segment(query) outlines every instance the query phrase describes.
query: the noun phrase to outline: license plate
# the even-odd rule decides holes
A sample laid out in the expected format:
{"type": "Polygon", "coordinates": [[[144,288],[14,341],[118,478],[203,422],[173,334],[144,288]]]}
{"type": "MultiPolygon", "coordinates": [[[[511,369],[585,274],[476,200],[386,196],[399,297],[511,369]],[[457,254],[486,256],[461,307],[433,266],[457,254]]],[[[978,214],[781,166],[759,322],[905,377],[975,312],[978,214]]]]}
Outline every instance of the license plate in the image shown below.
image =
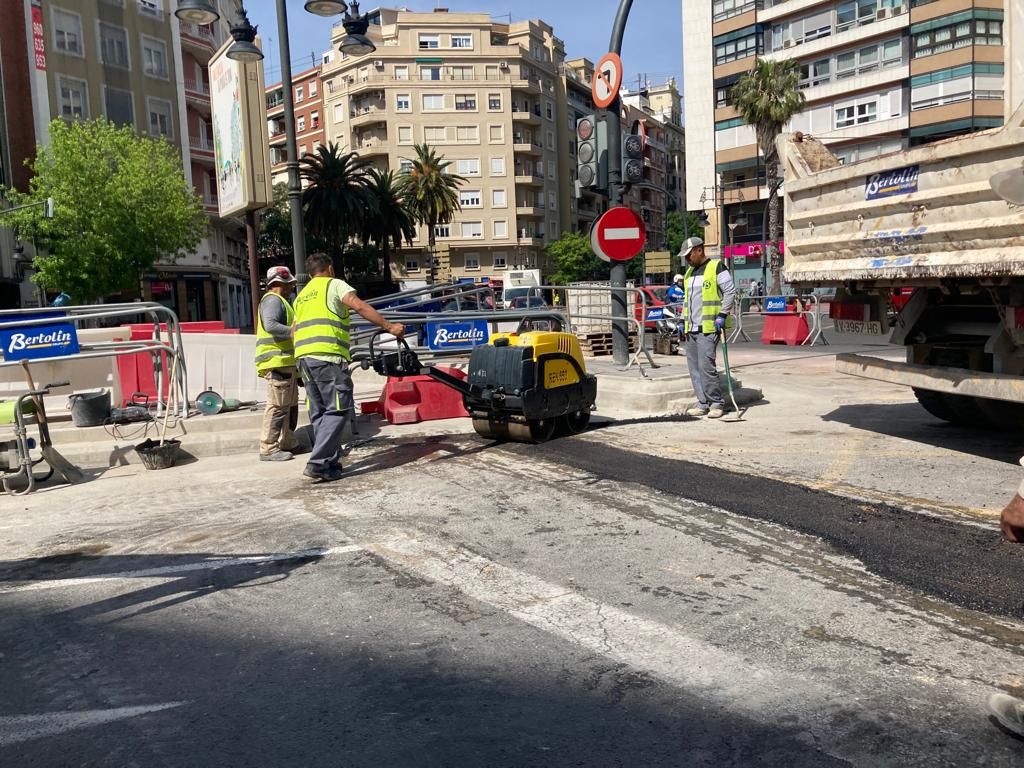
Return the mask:
{"type": "Polygon", "coordinates": [[[881,321],[863,321],[835,319],[835,329],[837,333],[871,335],[884,335],[886,332],[882,327],[881,321]]]}

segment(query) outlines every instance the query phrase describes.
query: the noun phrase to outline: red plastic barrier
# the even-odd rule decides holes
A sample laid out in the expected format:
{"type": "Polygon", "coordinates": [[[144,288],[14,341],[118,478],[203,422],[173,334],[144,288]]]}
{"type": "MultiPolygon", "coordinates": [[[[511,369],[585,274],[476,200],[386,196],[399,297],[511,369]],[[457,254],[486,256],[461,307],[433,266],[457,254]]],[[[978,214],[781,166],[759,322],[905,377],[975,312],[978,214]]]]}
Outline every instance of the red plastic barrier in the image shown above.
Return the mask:
{"type": "Polygon", "coordinates": [[[804,342],[810,335],[809,328],[804,315],[792,312],[772,313],[765,314],[765,323],[762,333],[761,340],[763,344],[782,344],[798,346],[804,342]]]}
{"type": "MultiPolygon", "coordinates": [[[[157,397],[157,389],[152,362],[152,356],[146,353],[117,357],[119,379],[124,403],[130,402],[134,393],[146,394],[153,402],[157,397]]],[[[225,327],[223,321],[200,321],[180,323],[182,334],[197,333],[239,334],[239,330],[225,327]]],[[[139,340],[152,338],[153,324],[130,324],[121,327],[130,329],[130,340],[139,340]]],[[[164,358],[163,363],[164,393],[168,391],[169,366],[164,358]]],[[[166,340],[167,328],[166,324],[161,324],[161,330],[166,340]]]]}
{"type": "MultiPolygon", "coordinates": [[[[381,413],[390,424],[407,424],[433,420],[464,417],[469,415],[463,406],[461,393],[425,375],[419,376],[388,378],[379,401],[375,403],[363,403],[362,413],[381,413]]],[[[464,371],[452,368],[439,368],[464,381],[467,377],[464,371]]]]}

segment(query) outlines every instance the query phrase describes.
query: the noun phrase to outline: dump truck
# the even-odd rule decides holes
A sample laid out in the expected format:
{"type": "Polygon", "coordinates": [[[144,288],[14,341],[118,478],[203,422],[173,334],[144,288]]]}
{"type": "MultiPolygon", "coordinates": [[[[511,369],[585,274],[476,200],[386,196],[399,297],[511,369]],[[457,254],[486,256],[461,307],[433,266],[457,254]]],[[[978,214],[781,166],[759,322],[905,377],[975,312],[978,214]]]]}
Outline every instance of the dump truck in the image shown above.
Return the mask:
{"type": "Polygon", "coordinates": [[[837,289],[830,311],[838,331],[888,335],[890,343],[906,348],[906,362],[852,354],[837,355],[839,372],[910,386],[924,409],[940,419],[968,425],[1018,429],[1024,426],[1024,98],[1020,97],[1021,84],[1007,83],[1008,111],[1003,127],[955,137],[850,164],[841,164],[822,142],[799,133],[781,135],[778,144],[784,176],[785,245],[784,278],[800,292],[821,288],[837,289]],[[890,325],[891,296],[908,292],[913,292],[890,325]]]}

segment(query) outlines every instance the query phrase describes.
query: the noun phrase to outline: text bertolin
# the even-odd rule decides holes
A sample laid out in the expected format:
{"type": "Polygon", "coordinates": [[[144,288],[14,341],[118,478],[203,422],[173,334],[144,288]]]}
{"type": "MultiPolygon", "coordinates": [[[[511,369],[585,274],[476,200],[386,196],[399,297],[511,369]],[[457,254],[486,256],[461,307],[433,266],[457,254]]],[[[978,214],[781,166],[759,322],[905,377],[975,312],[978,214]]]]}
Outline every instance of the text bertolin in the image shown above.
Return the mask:
{"type": "Polygon", "coordinates": [[[433,342],[435,345],[452,344],[473,344],[482,343],[485,339],[486,333],[482,328],[474,326],[459,326],[452,328],[440,327],[436,330],[433,342]]]}
{"type": "Polygon", "coordinates": [[[70,345],[72,341],[72,334],[66,330],[56,330],[29,334],[18,332],[11,335],[7,349],[8,353],[15,352],[30,348],[47,347],[58,347],[70,345]]]}

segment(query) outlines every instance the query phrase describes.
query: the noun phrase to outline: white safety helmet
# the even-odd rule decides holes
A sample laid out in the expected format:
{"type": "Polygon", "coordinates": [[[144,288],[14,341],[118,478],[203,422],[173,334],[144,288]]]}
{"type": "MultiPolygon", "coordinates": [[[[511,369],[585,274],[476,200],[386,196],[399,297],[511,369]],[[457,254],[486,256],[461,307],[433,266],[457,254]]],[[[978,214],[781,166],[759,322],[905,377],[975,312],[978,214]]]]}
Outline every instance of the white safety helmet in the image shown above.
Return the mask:
{"type": "Polygon", "coordinates": [[[681,274],[675,274],[673,277],[673,281],[674,283],[683,281],[685,277],[681,274]]]}

